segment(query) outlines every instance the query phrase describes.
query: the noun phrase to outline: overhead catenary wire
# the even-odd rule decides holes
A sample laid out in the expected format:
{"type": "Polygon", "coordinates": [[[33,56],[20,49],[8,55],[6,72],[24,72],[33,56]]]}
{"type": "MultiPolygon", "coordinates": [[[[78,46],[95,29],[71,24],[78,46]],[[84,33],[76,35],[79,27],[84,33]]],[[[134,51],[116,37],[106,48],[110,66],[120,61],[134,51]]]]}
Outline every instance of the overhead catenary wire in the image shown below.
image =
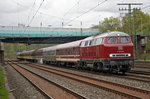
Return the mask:
{"type": "Polygon", "coordinates": [[[25,6],[18,2],[14,0],[11,0],[12,2],[20,6],[21,7],[27,8],[27,6],[25,6]]]}
{"type": "MultiPolygon", "coordinates": [[[[65,14],[62,14],[64,15],[60,18],[61,17],[55,17],[57,18],[63,20],[61,21],[65,20],[68,21],[66,20],[70,20],[68,19],[63,18],[75,7],[78,5],[80,4],[78,3],[82,0],[78,0],[70,9],[65,12],[65,14]]],[[[57,22],[52,23],[55,24],[57,22]]],[[[62,23],[63,25],[63,22],[62,23]]]]}
{"type": "MultiPolygon", "coordinates": [[[[62,17],[57,16],[50,14],[48,14],[40,11],[37,13],[39,13],[46,16],[54,17],[58,19],[62,20],[62,17]]],[[[68,19],[63,19],[66,20],[70,20],[68,19]]]]}
{"type": "Polygon", "coordinates": [[[72,19],[63,25],[66,25],[72,22],[78,18],[91,11],[96,8],[108,0],[105,0],[103,1],[100,3],[99,3],[95,6],[91,8],[87,11],[76,17],[72,19]]]}
{"type": "MultiPolygon", "coordinates": [[[[142,10],[145,10],[146,13],[147,8],[150,8],[150,5],[141,8],[142,10]],[[146,9],[146,10],[145,10],[146,9]]],[[[150,9],[148,10],[148,14],[150,9]]]]}
{"type": "Polygon", "coordinates": [[[28,27],[30,25],[38,12],[44,2],[44,0],[43,0],[40,5],[38,9],[37,10],[28,24],[28,27]]]}
{"type": "Polygon", "coordinates": [[[34,0],[33,4],[29,13],[28,12],[28,16],[25,24],[25,26],[30,18],[31,13],[35,5],[36,1],[37,0],[34,0]]]}
{"type": "Polygon", "coordinates": [[[62,19],[72,10],[75,6],[79,4],[80,0],[74,4],[63,16],[62,19]]]}
{"type": "Polygon", "coordinates": [[[145,9],[150,7],[150,5],[146,6],[141,9],[145,9]]]}

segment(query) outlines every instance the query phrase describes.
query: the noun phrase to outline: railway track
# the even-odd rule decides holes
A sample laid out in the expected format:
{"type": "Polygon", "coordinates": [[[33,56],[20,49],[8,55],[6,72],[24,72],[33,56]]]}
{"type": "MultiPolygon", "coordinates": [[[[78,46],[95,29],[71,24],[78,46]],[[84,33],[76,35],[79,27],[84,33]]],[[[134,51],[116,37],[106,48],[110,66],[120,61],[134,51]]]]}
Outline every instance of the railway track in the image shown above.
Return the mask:
{"type": "MultiPolygon", "coordinates": [[[[150,83],[150,76],[148,75],[144,75],[144,73],[140,74],[135,74],[137,73],[134,74],[133,72],[129,73],[126,73],[126,75],[119,74],[115,75],[117,74],[112,74],[100,72],[91,71],[87,70],[78,70],[74,68],[67,68],[68,69],[76,71],[84,72],[88,73],[86,72],[96,75],[109,76],[113,77],[122,78],[126,79],[139,81],[143,82],[150,83]]],[[[66,67],[58,67],[60,68],[64,68],[66,67]]],[[[28,64],[32,64],[30,63],[25,63],[28,64]]],[[[48,65],[47,67],[49,67],[48,65]]]]}
{"type": "Polygon", "coordinates": [[[31,71],[29,71],[29,70],[19,66],[18,64],[10,63],[8,64],[11,66],[19,73],[24,77],[33,85],[48,99],[65,99],[63,98],[68,99],[85,99],[87,98],[83,96],[64,87],[53,82],[35,73],[31,71]]]}
{"type": "Polygon", "coordinates": [[[142,61],[144,62],[140,61],[136,61],[134,65],[135,68],[141,68],[146,69],[150,69],[150,62],[146,62],[142,61]]]}
{"type": "Polygon", "coordinates": [[[62,71],[54,69],[46,68],[47,67],[42,67],[38,65],[32,64],[25,64],[27,65],[41,70],[52,73],[58,75],[62,77],[69,78],[69,79],[77,81],[82,83],[87,84],[91,86],[99,88],[111,93],[119,95],[123,97],[137,99],[142,99],[140,98],[148,99],[150,96],[150,91],[146,90],[144,90],[136,88],[129,86],[119,84],[110,82],[108,81],[100,80],[93,78],[88,77],[75,74],[62,71]]]}
{"type": "Polygon", "coordinates": [[[150,66],[146,66],[136,65],[135,68],[141,68],[144,69],[142,68],[146,69],[150,69],[150,66]]]}
{"type": "MultiPolygon", "coordinates": [[[[140,71],[141,72],[136,73],[135,70],[133,70],[129,73],[126,73],[126,75],[117,74],[119,75],[113,74],[115,75],[111,74],[108,74],[100,72],[94,72],[96,71],[92,72],[94,71],[84,70],[78,70],[74,68],[66,68],[68,69],[76,71],[85,72],[86,72],[96,75],[109,76],[121,78],[126,79],[139,81],[143,82],[150,83],[150,78],[149,73],[146,72],[146,76],[145,73],[140,71]]],[[[17,62],[21,64],[30,64],[32,63],[25,61],[27,62],[23,61],[14,61],[15,62],[17,62]]],[[[64,68],[66,67],[62,67],[60,68],[64,68]]],[[[14,62],[12,61],[10,61],[12,62],[14,62]]]]}
{"type": "Polygon", "coordinates": [[[140,70],[134,69],[128,72],[134,74],[135,74],[148,75],[150,76],[150,71],[140,70]]]}
{"type": "Polygon", "coordinates": [[[136,74],[131,73],[127,73],[125,77],[124,75],[122,78],[134,80],[143,82],[150,83],[150,76],[146,75],[136,74]]]}
{"type": "MultiPolygon", "coordinates": [[[[84,70],[78,70],[74,68],[66,68],[69,69],[76,71],[85,72],[86,72],[96,75],[109,76],[121,78],[132,80],[140,81],[143,82],[150,83],[150,76],[148,75],[144,75],[144,73],[140,74],[142,73],[135,73],[135,75],[133,70],[131,73],[126,73],[126,75],[117,74],[119,75],[113,74],[115,75],[111,74],[108,74],[100,72],[94,72],[96,71],[92,72],[94,71],[84,70]]],[[[24,62],[22,61],[17,63],[24,64],[32,64],[28,62],[24,62]]],[[[60,68],[64,68],[66,67],[62,67],[60,68]]]]}

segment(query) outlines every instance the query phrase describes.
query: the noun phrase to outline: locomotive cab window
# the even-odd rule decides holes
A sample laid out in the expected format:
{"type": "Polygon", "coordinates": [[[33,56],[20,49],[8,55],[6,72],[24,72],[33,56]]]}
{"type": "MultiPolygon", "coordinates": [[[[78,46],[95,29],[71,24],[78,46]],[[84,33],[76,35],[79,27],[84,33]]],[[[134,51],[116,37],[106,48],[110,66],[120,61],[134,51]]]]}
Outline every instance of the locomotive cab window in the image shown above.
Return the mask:
{"type": "Polygon", "coordinates": [[[118,38],[116,37],[108,37],[107,40],[108,45],[109,44],[113,44],[118,43],[118,38]]]}
{"type": "Polygon", "coordinates": [[[130,41],[129,37],[120,37],[120,43],[129,43],[130,41]]]}

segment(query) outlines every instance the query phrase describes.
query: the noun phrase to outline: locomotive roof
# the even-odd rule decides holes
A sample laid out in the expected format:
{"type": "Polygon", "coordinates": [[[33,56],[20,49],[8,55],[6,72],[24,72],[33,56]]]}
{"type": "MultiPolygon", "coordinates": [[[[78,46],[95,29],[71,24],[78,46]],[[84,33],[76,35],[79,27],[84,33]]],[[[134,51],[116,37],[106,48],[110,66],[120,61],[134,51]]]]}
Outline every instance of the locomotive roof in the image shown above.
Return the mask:
{"type": "Polygon", "coordinates": [[[123,32],[114,31],[112,32],[107,32],[99,35],[94,38],[102,37],[106,37],[119,36],[129,36],[129,35],[123,32]]]}
{"type": "Polygon", "coordinates": [[[90,40],[94,38],[94,36],[89,36],[91,37],[88,37],[82,40],[83,41],[85,41],[90,40]]]}
{"type": "Polygon", "coordinates": [[[83,41],[85,41],[90,40],[95,38],[106,37],[119,36],[129,36],[129,35],[123,32],[114,31],[112,32],[108,32],[100,34],[94,37],[95,36],[88,37],[82,40],[83,41]]]}

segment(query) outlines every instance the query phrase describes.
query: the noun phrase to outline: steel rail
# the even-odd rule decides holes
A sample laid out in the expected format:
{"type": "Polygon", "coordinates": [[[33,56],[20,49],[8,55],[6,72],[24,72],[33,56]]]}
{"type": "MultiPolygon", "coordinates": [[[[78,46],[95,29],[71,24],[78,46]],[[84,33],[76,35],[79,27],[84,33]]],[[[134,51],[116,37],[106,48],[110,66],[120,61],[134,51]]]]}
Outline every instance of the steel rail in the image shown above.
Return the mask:
{"type": "MultiPolygon", "coordinates": [[[[78,99],[85,99],[87,98],[77,93],[66,88],[62,86],[47,79],[41,76],[40,75],[33,72],[25,68],[21,67],[17,64],[14,65],[18,65],[20,69],[21,68],[22,68],[27,71],[45,80],[48,82],[49,82],[54,85],[63,90],[67,92],[67,93],[72,95],[78,99]]],[[[40,89],[42,88],[40,88],[36,85],[35,85],[37,88],[43,92],[45,93],[43,94],[47,95],[45,96],[49,98],[47,99],[51,98],[49,99],[53,99],[51,96],[44,92],[45,91],[40,89]]],[[[20,73],[17,69],[13,67],[13,68],[19,72],[20,73]]],[[[24,75],[21,73],[24,77],[26,75],[24,75]]],[[[28,79],[27,76],[26,79],[28,79]]],[[[33,82],[31,81],[30,81],[31,83],[33,82]]]]}
{"type": "Polygon", "coordinates": [[[30,82],[30,84],[32,84],[40,93],[46,97],[46,99],[54,99],[52,97],[45,92],[43,91],[45,90],[43,90],[34,83],[28,78],[20,72],[18,71],[20,70],[18,70],[14,67],[12,63],[7,62],[10,66],[14,68],[16,71],[17,72],[26,79],[26,80],[30,82]]]}

